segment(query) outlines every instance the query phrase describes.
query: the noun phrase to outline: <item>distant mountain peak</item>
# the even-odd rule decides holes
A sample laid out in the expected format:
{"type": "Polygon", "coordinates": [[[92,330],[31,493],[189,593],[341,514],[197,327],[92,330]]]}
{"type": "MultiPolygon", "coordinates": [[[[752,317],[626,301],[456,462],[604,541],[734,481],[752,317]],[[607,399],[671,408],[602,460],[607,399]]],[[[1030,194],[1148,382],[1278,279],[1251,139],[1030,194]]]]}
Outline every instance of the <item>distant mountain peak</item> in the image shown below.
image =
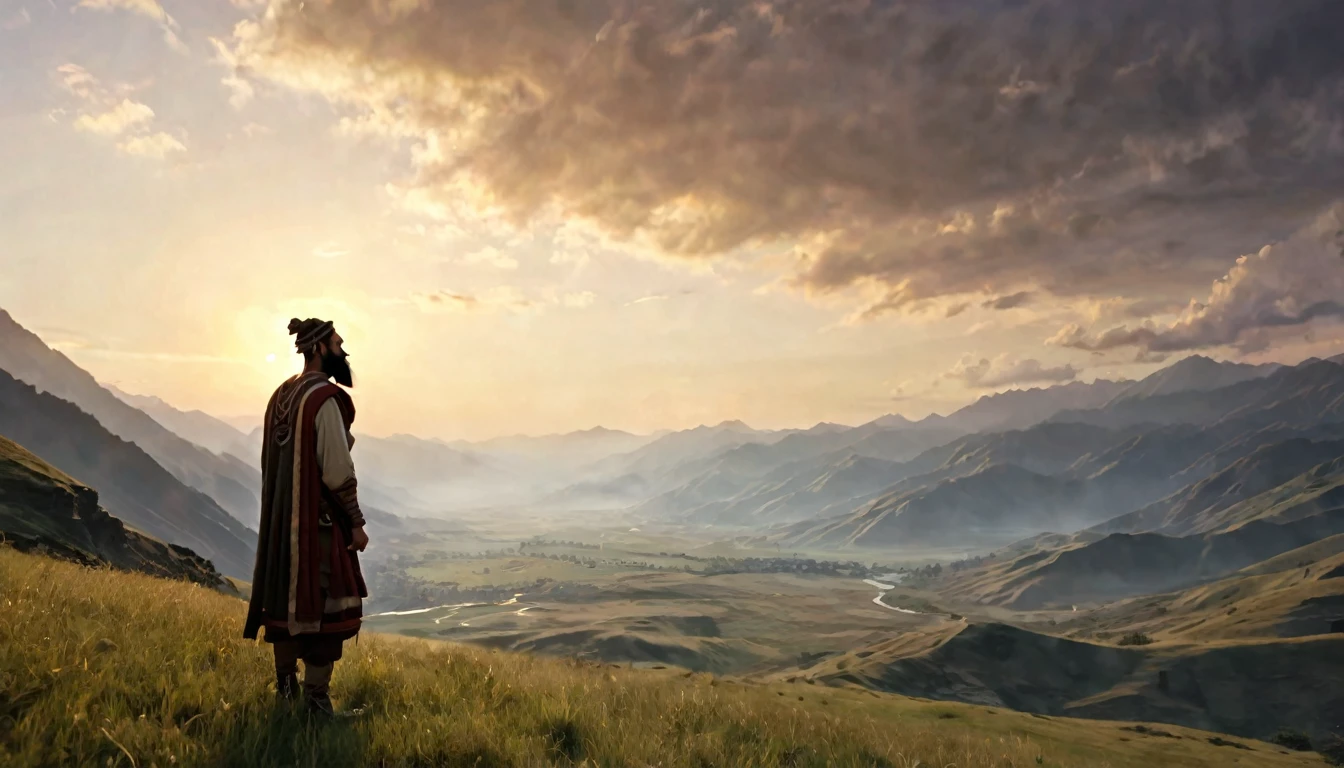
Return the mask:
{"type": "Polygon", "coordinates": [[[726,420],[712,427],[713,429],[720,430],[725,430],[737,432],[754,432],[755,430],[741,420],[726,420]]]}
{"type": "Polygon", "coordinates": [[[1254,364],[1215,360],[1204,355],[1194,354],[1158,370],[1127,388],[1116,396],[1113,402],[1134,398],[1170,394],[1183,391],[1210,391],[1242,382],[1270,375],[1284,367],[1277,364],[1254,364]]]}
{"type": "Polygon", "coordinates": [[[917,423],[900,414],[888,414],[877,418],[870,422],[872,425],[883,428],[895,428],[911,426],[917,423]]]}
{"type": "Polygon", "coordinates": [[[599,425],[586,429],[573,431],[569,434],[577,436],[598,436],[620,434],[630,434],[620,430],[611,429],[601,425],[599,425]]]}
{"type": "Polygon", "coordinates": [[[849,426],[830,422],[819,422],[805,431],[815,433],[830,433],[844,431],[851,429],[849,426]]]}

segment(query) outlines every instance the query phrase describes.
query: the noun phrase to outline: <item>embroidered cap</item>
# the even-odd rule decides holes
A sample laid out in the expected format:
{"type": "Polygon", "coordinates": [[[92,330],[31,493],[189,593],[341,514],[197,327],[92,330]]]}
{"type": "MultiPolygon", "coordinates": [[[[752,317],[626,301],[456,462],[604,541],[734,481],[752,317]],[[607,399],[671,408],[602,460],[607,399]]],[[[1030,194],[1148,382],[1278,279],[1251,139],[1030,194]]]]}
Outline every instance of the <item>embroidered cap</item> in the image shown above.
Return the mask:
{"type": "Polygon", "coordinates": [[[303,353],[327,339],[334,331],[334,323],[313,318],[302,320],[295,318],[290,321],[288,328],[290,334],[296,336],[295,345],[298,352],[303,353]]]}

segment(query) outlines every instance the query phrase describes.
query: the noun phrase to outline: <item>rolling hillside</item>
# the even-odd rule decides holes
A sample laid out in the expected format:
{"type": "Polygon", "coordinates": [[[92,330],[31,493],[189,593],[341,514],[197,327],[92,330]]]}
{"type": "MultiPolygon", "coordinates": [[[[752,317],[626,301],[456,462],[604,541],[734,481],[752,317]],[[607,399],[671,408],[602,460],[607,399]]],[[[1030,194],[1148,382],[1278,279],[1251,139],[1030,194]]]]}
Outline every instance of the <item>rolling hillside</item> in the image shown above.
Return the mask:
{"type": "Polygon", "coordinates": [[[1077,641],[1000,624],[969,624],[933,648],[908,655],[889,642],[831,659],[806,672],[808,678],[832,684],[849,683],[928,699],[958,701],[993,707],[1006,706],[1040,715],[1132,720],[1138,712],[1151,721],[1215,730],[1248,738],[1268,738],[1284,727],[1304,731],[1318,742],[1331,737],[1344,714],[1344,637],[1336,636],[1202,646],[1179,645],[1126,648],[1077,641]]]}
{"type": "Polygon", "coordinates": [[[1049,629],[1076,638],[1112,639],[1139,633],[1160,641],[1183,643],[1211,643],[1262,639],[1307,637],[1326,633],[1337,620],[1344,619],[1344,534],[1328,537],[1261,562],[1220,579],[1186,589],[1155,595],[1146,595],[1112,603],[1092,611],[1072,615],[1049,629]]]}
{"type": "Polygon", "coordinates": [[[981,601],[1023,610],[1068,606],[1169,591],[1213,580],[1344,531],[1344,509],[1281,524],[1257,520],[1225,532],[1178,537],[1158,533],[1112,534],[1093,542],[1024,556],[997,573],[989,572],[981,580],[994,585],[992,591],[981,589],[976,596],[981,601]]]}
{"type": "Polygon", "coordinates": [[[0,549],[0,593],[18,596],[0,630],[0,697],[11,726],[0,732],[0,763],[17,768],[51,765],[320,766],[454,766],[621,765],[783,767],[956,765],[965,768],[1000,768],[1005,765],[1221,768],[1231,759],[1268,768],[1321,765],[1319,757],[1241,738],[1239,750],[1214,734],[1177,727],[1138,728],[1126,723],[1032,717],[995,706],[934,703],[866,691],[794,683],[729,680],[668,670],[633,671],[584,662],[475,650],[456,645],[365,634],[337,667],[332,692],[339,708],[359,708],[360,716],[332,726],[272,708],[270,648],[241,639],[243,602],[188,585],[132,574],[107,574],[0,549]]]}

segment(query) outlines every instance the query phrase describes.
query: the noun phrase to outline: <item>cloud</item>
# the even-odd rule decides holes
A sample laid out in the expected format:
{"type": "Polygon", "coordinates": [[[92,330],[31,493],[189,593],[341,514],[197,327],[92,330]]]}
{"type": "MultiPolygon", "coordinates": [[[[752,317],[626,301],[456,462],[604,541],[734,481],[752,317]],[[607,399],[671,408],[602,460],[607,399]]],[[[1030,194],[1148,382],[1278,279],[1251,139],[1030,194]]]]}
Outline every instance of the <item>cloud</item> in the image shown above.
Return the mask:
{"type": "Polygon", "coordinates": [[[230,75],[223,78],[221,82],[231,93],[229,100],[230,105],[237,109],[241,109],[254,98],[255,92],[251,83],[235,75],[230,75]]]}
{"type": "Polygon", "coordinates": [[[476,265],[486,265],[503,270],[516,270],[519,265],[517,260],[492,246],[487,246],[464,256],[462,260],[465,264],[476,265]]]}
{"type": "Polygon", "coordinates": [[[423,312],[434,314],[443,313],[475,313],[538,314],[554,309],[578,310],[588,308],[596,302],[597,295],[590,291],[564,292],[553,287],[529,293],[517,287],[504,285],[473,293],[444,290],[415,294],[407,301],[395,300],[391,303],[409,303],[423,312]]]}
{"type": "Polygon", "coordinates": [[[992,360],[985,358],[977,360],[970,356],[964,357],[945,374],[942,378],[958,381],[969,387],[983,389],[992,389],[1015,384],[1040,383],[1061,383],[1075,380],[1079,372],[1071,365],[1048,367],[1035,359],[1014,359],[1005,354],[992,360]]]}
{"type": "Polygon", "coordinates": [[[474,310],[480,306],[480,301],[473,296],[445,291],[438,291],[431,293],[422,293],[414,294],[412,298],[413,303],[422,311],[429,313],[452,312],[458,312],[474,310]]]}
{"type": "Polygon", "coordinates": [[[1344,189],[1344,50],[1333,31],[1344,25],[1344,5],[1334,0],[1220,0],[1097,2],[996,0],[950,3],[720,0],[706,4],[629,0],[532,0],[408,2],[275,0],[263,17],[240,23],[231,42],[232,55],[249,76],[327,97],[359,130],[415,144],[413,176],[398,183],[423,211],[483,210],[518,225],[553,212],[594,223],[612,238],[648,245],[673,258],[707,259],[765,243],[796,248],[790,286],[813,296],[856,290],[869,298],[858,319],[910,311],[921,299],[958,294],[1002,295],[1028,285],[1045,295],[1133,295],[1155,280],[1192,289],[1220,273],[1216,252],[1274,239],[1344,189]],[[1181,247],[1179,234],[1207,232],[1198,248],[1181,247]]]}
{"type": "Polygon", "coordinates": [[[1344,219],[1344,202],[1331,206],[1312,223],[1284,241],[1265,246],[1255,253],[1241,256],[1226,274],[1214,282],[1207,297],[1201,301],[1192,299],[1175,320],[1165,324],[1148,322],[1137,325],[1119,325],[1095,333],[1077,324],[1066,326],[1047,341],[1051,344],[1102,353],[1124,347],[1135,347],[1150,355],[1233,345],[1254,352],[1267,343],[1267,335],[1275,329],[1302,326],[1315,320],[1344,318],[1344,219]]]}
{"type": "Polygon", "coordinates": [[[215,61],[228,69],[228,73],[221,79],[221,84],[230,92],[229,103],[234,109],[242,109],[255,98],[255,89],[253,84],[245,78],[245,72],[230,49],[227,43],[215,37],[210,37],[210,42],[215,51],[215,61]]]}
{"type": "Polygon", "coordinates": [[[107,12],[118,10],[123,10],[150,18],[158,22],[162,28],[165,42],[176,51],[184,53],[188,50],[177,34],[178,24],[156,0],[80,0],[77,7],[107,12]]]}
{"type": "Polygon", "coordinates": [[[911,380],[904,380],[896,383],[883,382],[889,386],[888,397],[892,402],[898,402],[917,399],[927,392],[928,386],[919,387],[916,382],[911,380]]]}
{"type": "Polygon", "coordinates": [[[269,135],[274,133],[273,129],[261,124],[253,122],[243,126],[242,130],[245,136],[250,138],[263,135],[269,135]]]}
{"type": "Polygon", "coordinates": [[[73,123],[77,129],[103,135],[119,135],[132,126],[151,121],[154,116],[154,111],[144,104],[125,99],[112,109],[96,115],[83,114],[73,123]]]}
{"type": "Polygon", "coordinates": [[[633,306],[653,302],[665,301],[671,298],[667,295],[657,294],[659,295],[648,295],[628,302],[625,306],[633,306]]]}
{"type": "Polygon", "coordinates": [[[99,87],[97,79],[83,67],[72,63],[68,63],[56,67],[56,73],[60,79],[62,87],[72,94],[84,99],[92,98],[94,94],[99,87]]]}
{"type": "Polygon", "coordinates": [[[77,7],[104,11],[125,10],[140,14],[162,22],[167,22],[171,19],[161,5],[155,0],[80,0],[77,7]]]}
{"type": "Polygon", "coordinates": [[[1027,305],[1033,297],[1033,293],[1029,291],[1023,291],[998,297],[985,301],[982,305],[984,308],[996,310],[1005,310],[1017,308],[1027,305]]]}
{"type": "Polygon", "coordinates": [[[587,291],[563,293],[553,288],[531,293],[513,286],[496,286],[477,293],[467,293],[443,290],[433,292],[413,294],[409,302],[425,313],[455,313],[466,312],[481,313],[538,314],[554,308],[581,309],[591,306],[596,301],[596,294],[587,291]]]}
{"type": "Polygon", "coordinates": [[[152,134],[130,138],[118,144],[118,150],[130,155],[163,159],[172,154],[186,151],[186,147],[176,138],[166,133],[160,132],[152,134]]]}
{"type": "MultiPolygon", "coordinates": [[[[63,89],[85,103],[82,113],[71,123],[77,130],[107,137],[125,137],[115,145],[124,154],[162,159],[172,154],[186,152],[186,147],[180,139],[168,133],[154,129],[155,113],[151,107],[125,96],[136,89],[126,85],[106,85],[81,66],[71,63],[57,66],[55,73],[63,89]]],[[[66,113],[62,108],[50,112],[48,116],[55,120],[66,113]]]]}

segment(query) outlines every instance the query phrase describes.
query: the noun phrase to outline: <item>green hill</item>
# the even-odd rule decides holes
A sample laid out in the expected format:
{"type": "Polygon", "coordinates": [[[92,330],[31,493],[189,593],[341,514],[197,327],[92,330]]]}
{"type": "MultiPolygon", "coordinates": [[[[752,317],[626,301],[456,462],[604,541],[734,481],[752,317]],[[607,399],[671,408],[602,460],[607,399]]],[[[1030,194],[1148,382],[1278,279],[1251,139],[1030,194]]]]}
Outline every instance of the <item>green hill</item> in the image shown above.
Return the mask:
{"type": "Polygon", "coordinates": [[[671,670],[633,671],[606,665],[486,651],[433,642],[365,634],[338,667],[333,691],[339,706],[363,710],[349,722],[323,723],[273,709],[268,648],[240,639],[243,602],[199,586],[129,573],[113,573],[0,549],[0,591],[8,613],[0,628],[0,764],[8,766],[219,766],[524,766],[547,765],[656,766],[996,766],[1303,766],[1322,765],[1320,757],[1250,740],[1229,740],[1185,728],[1027,716],[997,707],[928,702],[872,692],[797,683],[747,683],[671,670]]]}
{"type": "Polygon", "coordinates": [[[930,699],[966,701],[1048,715],[1121,720],[1143,718],[1250,738],[1270,738],[1284,729],[1302,731],[1321,745],[1337,733],[1341,704],[1337,691],[1344,669],[1339,657],[1344,643],[1338,636],[1322,635],[1276,641],[1159,644],[1131,647],[1084,642],[997,623],[984,623],[955,628],[935,646],[911,652],[890,641],[826,660],[806,672],[809,678],[833,684],[844,683],[930,699]]]}

